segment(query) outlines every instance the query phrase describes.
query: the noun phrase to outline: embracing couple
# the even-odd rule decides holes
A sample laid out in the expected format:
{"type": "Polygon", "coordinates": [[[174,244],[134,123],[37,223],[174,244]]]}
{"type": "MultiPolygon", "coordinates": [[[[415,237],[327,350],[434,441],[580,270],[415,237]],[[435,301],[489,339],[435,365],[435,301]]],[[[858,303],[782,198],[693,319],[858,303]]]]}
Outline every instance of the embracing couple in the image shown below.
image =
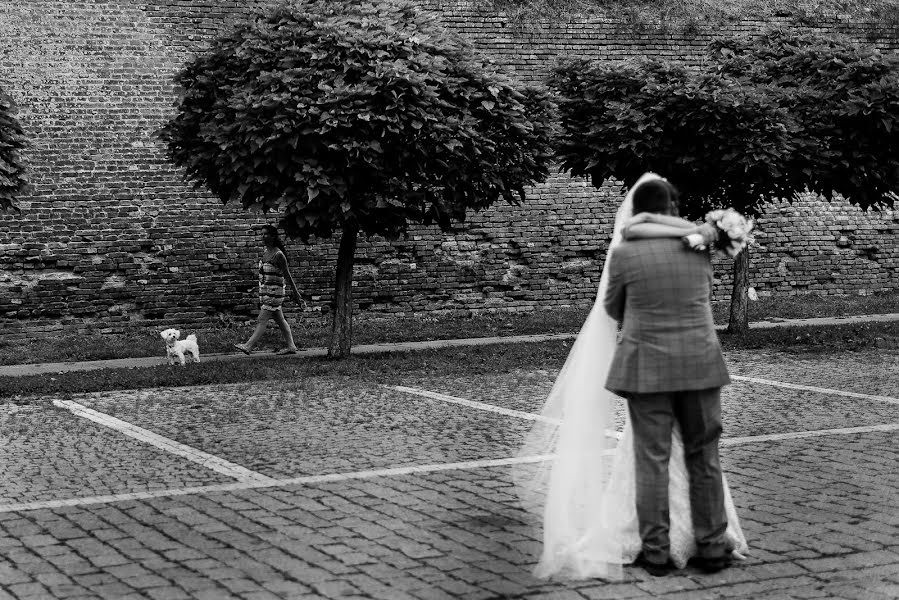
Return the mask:
{"type": "Polygon", "coordinates": [[[714,327],[710,303],[713,275],[709,253],[689,249],[681,239],[688,234],[709,232],[677,217],[677,190],[663,178],[648,172],[631,188],[619,210],[596,301],[521,452],[522,464],[513,472],[519,493],[526,506],[541,513],[544,526],[543,550],[535,575],[621,579],[624,565],[633,564],[658,577],[691,563],[706,573],[719,571],[746,552],[746,544],[719,461],[718,445],[722,430],[720,388],[730,382],[714,327]]]}

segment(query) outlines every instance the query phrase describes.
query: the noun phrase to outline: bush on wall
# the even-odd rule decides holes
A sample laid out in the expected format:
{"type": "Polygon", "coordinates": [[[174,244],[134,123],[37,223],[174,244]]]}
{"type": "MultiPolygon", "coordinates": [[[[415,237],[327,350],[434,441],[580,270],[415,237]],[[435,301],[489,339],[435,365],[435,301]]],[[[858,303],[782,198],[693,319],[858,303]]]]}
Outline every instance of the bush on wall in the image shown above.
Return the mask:
{"type": "Polygon", "coordinates": [[[21,156],[21,152],[25,145],[26,138],[22,127],[16,117],[17,111],[11,97],[0,87],[0,210],[4,211],[11,210],[18,211],[15,201],[16,197],[25,191],[27,186],[24,174],[25,168],[21,156]]]}

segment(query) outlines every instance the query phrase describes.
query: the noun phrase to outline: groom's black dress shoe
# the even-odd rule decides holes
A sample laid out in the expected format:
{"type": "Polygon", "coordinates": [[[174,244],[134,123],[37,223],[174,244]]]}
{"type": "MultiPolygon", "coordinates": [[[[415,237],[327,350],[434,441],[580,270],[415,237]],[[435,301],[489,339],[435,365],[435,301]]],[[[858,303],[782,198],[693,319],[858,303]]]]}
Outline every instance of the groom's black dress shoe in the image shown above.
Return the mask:
{"type": "Polygon", "coordinates": [[[733,560],[733,556],[729,553],[716,557],[703,557],[697,556],[691,557],[688,561],[688,565],[696,567],[708,574],[715,573],[732,566],[733,560]]]}
{"type": "Polygon", "coordinates": [[[655,563],[648,560],[642,552],[637,557],[632,564],[642,568],[654,577],[662,577],[667,575],[677,569],[676,565],[670,560],[670,557],[666,563],[655,563]]]}

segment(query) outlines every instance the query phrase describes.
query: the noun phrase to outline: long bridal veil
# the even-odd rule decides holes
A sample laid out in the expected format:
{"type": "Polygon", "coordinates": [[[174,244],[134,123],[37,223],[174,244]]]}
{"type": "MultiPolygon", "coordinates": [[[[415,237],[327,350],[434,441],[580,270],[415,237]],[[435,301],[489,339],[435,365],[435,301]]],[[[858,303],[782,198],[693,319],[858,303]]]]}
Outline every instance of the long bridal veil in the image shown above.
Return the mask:
{"type": "MultiPolygon", "coordinates": [[[[625,542],[613,533],[620,530],[611,520],[616,511],[603,510],[603,503],[620,502],[604,493],[612,477],[617,439],[615,423],[616,396],[603,388],[616,345],[617,324],[603,309],[603,300],[608,283],[604,266],[595,302],[541,411],[541,418],[537,419],[519,453],[520,463],[513,468],[513,477],[518,495],[526,508],[543,518],[543,551],[534,575],[545,577],[555,574],[577,578],[596,577],[621,580],[623,548],[616,546],[625,542]]],[[[641,184],[661,177],[647,172],[632,187],[617,211],[612,239],[606,257],[606,266],[612,249],[620,242],[623,224],[632,214],[632,191],[641,184]]]]}

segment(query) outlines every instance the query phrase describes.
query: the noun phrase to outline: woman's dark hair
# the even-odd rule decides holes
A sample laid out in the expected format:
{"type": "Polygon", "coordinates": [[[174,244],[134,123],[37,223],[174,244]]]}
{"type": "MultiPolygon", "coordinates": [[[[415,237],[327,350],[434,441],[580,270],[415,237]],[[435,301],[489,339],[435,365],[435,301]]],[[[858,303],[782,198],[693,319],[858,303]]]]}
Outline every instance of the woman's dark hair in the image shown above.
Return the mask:
{"type": "Polygon", "coordinates": [[[287,259],[287,255],[285,247],[282,242],[279,235],[278,231],[276,227],[271,225],[265,225],[261,228],[264,234],[269,236],[274,239],[274,244],[282,253],[285,257],[285,261],[287,259]]]}
{"type": "Polygon", "coordinates": [[[659,179],[644,182],[634,190],[633,199],[633,213],[646,212],[665,214],[677,214],[677,209],[679,193],[675,187],[666,180],[659,179]]]}

